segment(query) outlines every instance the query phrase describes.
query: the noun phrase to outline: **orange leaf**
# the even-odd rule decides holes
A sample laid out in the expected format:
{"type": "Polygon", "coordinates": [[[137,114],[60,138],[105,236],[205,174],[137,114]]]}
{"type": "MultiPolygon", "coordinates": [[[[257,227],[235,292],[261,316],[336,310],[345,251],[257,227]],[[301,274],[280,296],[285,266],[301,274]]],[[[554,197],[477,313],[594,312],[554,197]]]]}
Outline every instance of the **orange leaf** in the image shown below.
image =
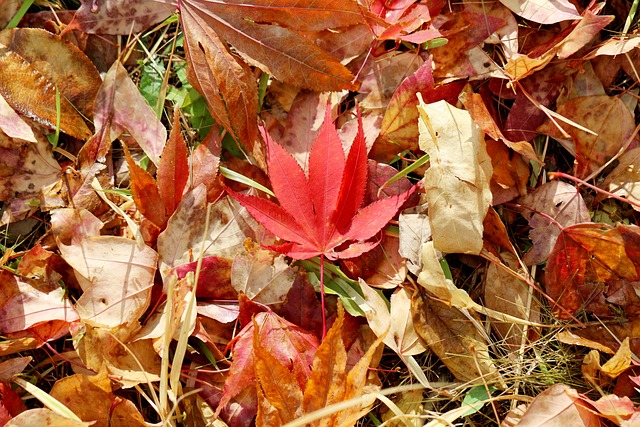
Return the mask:
{"type": "Polygon", "coordinates": [[[182,199],[183,191],[186,186],[189,176],[188,152],[184,139],[181,132],[179,116],[179,110],[176,109],[174,113],[173,127],[170,134],[164,149],[158,166],[157,177],[157,184],[159,195],[165,207],[166,216],[170,216],[175,210],[177,206],[182,199]]]}
{"type": "Polygon", "coordinates": [[[165,206],[159,192],[155,179],[145,170],[136,164],[127,147],[123,144],[126,159],[129,170],[131,191],[137,208],[144,216],[160,228],[164,228],[168,218],[165,206]]]}

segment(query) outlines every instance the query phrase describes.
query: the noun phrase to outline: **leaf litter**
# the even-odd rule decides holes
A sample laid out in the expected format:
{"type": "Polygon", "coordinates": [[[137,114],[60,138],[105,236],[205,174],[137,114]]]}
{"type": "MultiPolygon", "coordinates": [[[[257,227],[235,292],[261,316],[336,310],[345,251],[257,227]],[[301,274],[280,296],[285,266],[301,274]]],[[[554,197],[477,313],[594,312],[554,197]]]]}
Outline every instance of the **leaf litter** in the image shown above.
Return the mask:
{"type": "Polygon", "coordinates": [[[10,3],[0,9],[0,109],[0,198],[2,205],[0,321],[0,425],[182,425],[257,426],[440,425],[462,422],[478,425],[633,425],[638,421],[639,283],[637,84],[640,54],[633,7],[553,0],[506,0],[484,5],[398,0],[300,2],[255,0],[245,2],[82,0],[78,10],[61,10],[67,2],[10,3]]]}

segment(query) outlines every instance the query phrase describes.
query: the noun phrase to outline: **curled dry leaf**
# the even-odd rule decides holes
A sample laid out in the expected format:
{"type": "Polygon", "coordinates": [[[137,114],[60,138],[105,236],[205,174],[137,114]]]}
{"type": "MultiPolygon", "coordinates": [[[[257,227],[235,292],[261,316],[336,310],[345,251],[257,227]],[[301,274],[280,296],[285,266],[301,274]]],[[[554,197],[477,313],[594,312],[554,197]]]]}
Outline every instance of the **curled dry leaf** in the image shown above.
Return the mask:
{"type": "Polygon", "coordinates": [[[83,148],[84,161],[91,163],[97,160],[103,162],[112,142],[122,134],[125,130],[132,136],[152,162],[157,166],[167,139],[167,133],[165,128],[131,79],[120,61],[116,61],[108,71],[97,94],[94,109],[95,135],[83,148]]]}
{"type": "Polygon", "coordinates": [[[468,112],[455,108],[442,100],[428,105],[421,101],[418,107],[420,114],[420,148],[429,154],[431,164],[424,176],[424,186],[429,208],[429,216],[434,244],[437,249],[447,253],[468,253],[477,254],[482,250],[483,221],[491,202],[490,180],[492,175],[491,160],[487,154],[483,133],[471,118],[468,112]]]}
{"type": "Polygon", "coordinates": [[[75,46],[44,30],[32,28],[6,29],[0,33],[0,93],[17,112],[51,129],[55,129],[58,115],[55,93],[60,92],[60,130],[78,139],[87,139],[91,133],[80,113],[90,118],[92,114],[94,99],[101,83],[99,74],[89,59],[75,46]]]}

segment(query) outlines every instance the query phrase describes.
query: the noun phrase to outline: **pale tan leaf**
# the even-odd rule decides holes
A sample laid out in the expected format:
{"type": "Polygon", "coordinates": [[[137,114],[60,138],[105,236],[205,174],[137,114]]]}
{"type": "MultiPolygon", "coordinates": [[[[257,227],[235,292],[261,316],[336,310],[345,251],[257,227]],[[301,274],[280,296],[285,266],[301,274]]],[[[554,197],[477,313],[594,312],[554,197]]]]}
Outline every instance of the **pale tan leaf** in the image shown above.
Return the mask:
{"type": "MultiPolygon", "coordinates": [[[[538,323],[540,319],[540,308],[537,299],[531,294],[533,290],[523,281],[491,262],[487,269],[484,294],[484,303],[487,308],[519,318],[538,323]]],[[[522,343],[525,331],[530,330],[519,324],[498,322],[492,322],[491,326],[498,334],[502,338],[510,345],[517,349],[522,343]]],[[[518,261],[513,254],[506,252],[500,254],[506,265],[518,272],[522,272],[518,267],[518,261]]]]}
{"type": "Polygon", "coordinates": [[[59,246],[63,258],[73,267],[77,279],[84,292],[77,302],[76,307],[82,319],[111,328],[136,323],[147,308],[149,303],[158,256],[154,250],[147,246],[138,246],[135,241],[117,236],[99,236],[87,238],[76,244],[59,246]]]}
{"type": "Polygon", "coordinates": [[[420,99],[419,112],[420,148],[429,154],[431,165],[424,176],[424,185],[429,207],[429,214],[434,244],[437,249],[447,253],[467,253],[478,254],[483,247],[483,221],[492,200],[490,181],[492,174],[491,160],[487,154],[483,134],[467,112],[456,108],[443,101],[426,105],[418,93],[420,99]]]}
{"type": "Polygon", "coordinates": [[[36,426],[59,427],[85,427],[92,426],[94,422],[86,422],[73,420],[58,414],[51,410],[43,408],[39,409],[30,409],[18,415],[5,424],[5,427],[31,427],[36,426]]]}
{"type": "Polygon", "coordinates": [[[500,376],[494,363],[489,355],[487,343],[474,324],[456,308],[419,294],[413,299],[411,308],[415,327],[418,333],[458,380],[479,384],[501,380],[500,376]]]}
{"type": "Polygon", "coordinates": [[[585,407],[577,391],[564,384],[556,384],[537,396],[529,406],[517,425],[519,427],[565,427],[569,426],[576,427],[598,427],[602,425],[598,416],[595,412],[585,407]]]}

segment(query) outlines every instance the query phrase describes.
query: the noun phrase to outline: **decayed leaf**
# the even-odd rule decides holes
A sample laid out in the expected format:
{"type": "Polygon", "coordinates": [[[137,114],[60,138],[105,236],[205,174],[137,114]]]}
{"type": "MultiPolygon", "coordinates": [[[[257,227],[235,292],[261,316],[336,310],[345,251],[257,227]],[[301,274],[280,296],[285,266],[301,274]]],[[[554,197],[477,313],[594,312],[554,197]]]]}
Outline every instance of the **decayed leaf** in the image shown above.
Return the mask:
{"type": "Polygon", "coordinates": [[[580,19],[580,15],[573,4],[567,0],[499,0],[515,13],[524,18],[542,24],[552,24],[567,20],[580,19]]]}
{"type": "Polygon", "coordinates": [[[3,30],[0,34],[0,93],[16,112],[54,130],[57,122],[56,91],[60,92],[60,129],[71,136],[81,139],[89,138],[91,132],[77,109],[88,117],[92,114],[93,104],[101,79],[96,69],[86,56],[75,46],[44,30],[27,28],[3,30]]]}
{"type": "MultiPolygon", "coordinates": [[[[485,304],[487,308],[522,319],[526,319],[536,323],[540,322],[540,308],[536,298],[531,294],[532,290],[525,282],[492,263],[487,269],[484,296],[485,304]]],[[[510,323],[492,322],[492,326],[505,341],[514,348],[518,348],[522,343],[525,330],[524,326],[510,323]]],[[[520,271],[517,260],[513,254],[506,252],[499,255],[505,260],[505,264],[516,271],[520,271]]]]}
{"type": "Polygon", "coordinates": [[[587,223],[573,225],[562,230],[549,257],[545,274],[547,294],[557,303],[554,311],[558,317],[565,318],[582,308],[601,316],[612,316],[610,304],[614,304],[624,308],[627,316],[636,316],[640,309],[640,300],[635,291],[638,281],[638,272],[636,268],[639,259],[637,245],[640,240],[639,227],[619,225],[616,229],[604,224],[596,224],[587,223]]]}
{"type": "Polygon", "coordinates": [[[479,384],[498,380],[500,376],[489,354],[487,343],[476,327],[457,309],[417,293],[412,300],[411,309],[414,325],[418,333],[458,380],[479,384]]]}
{"type": "Polygon", "coordinates": [[[375,247],[380,241],[370,241],[388,222],[415,189],[415,186],[400,194],[379,200],[361,209],[367,183],[367,162],[366,149],[361,123],[357,135],[346,158],[338,135],[331,122],[331,110],[327,107],[325,120],[310,154],[308,179],[297,162],[285,149],[265,135],[267,140],[269,175],[273,189],[280,205],[259,197],[245,195],[228,190],[253,216],[275,235],[289,242],[273,249],[297,259],[307,259],[321,254],[330,259],[355,257],[375,247]],[[344,243],[350,243],[345,249],[335,249],[344,243]]]}
{"type": "Polygon", "coordinates": [[[529,235],[533,244],[532,248],[522,257],[526,265],[534,265],[544,262],[549,256],[558,236],[563,231],[561,227],[565,227],[580,223],[590,222],[591,219],[586,205],[581,195],[576,187],[561,181],[555,180],[537,188],[534,192],[519,199],[518,203],[527,208],[521,211],[522,215],[529,220],[530,230],[529,235]],[[537,212],[545,214],[552,218],[555,223],[537,212]]]}
{"type": "Polygon", "coordinates": [[[94,421],[93,427],[141,427],[146,425],[142,416],[134,404],[129,400],[118,397],[112,392],[111,381],[108,377],[106,371],[102,372],[94,376],[89,376],[81,374],[72,375],[61,379],[56,382],[50,392],[52,397],[62,402],[83,421],[94,421]]]}
{"type": "Polygon", "coordinates": [[[487,154],[483,134],[467,112],[456,108],[443,101],[427,105],[421,100],[418,109],[420,113],[420,148],[430,155],[431,167],[425,172],[424,185],[429,208],[429,215],[435,248],[447,253],[471,253],[478,254],[482,248],[483,220],[491,203],[492,197],[489,184],[492,173],[491,160],[487,154]]]}
{"type": "Polygon", "coordinates": [[[142,31],[150,26],[167,18],[175,11],[175,7],[170,3],[160,3],[154,0],[103,0],[99,2],[92,0],[82,0],[80,8],[76,12],[72,20],[65,31],[69,31],[77,28],[89,34],[118,34],[125,35],[142,31]]]}
{"type": "Polygon", "coordinates": [[[61,169],[53,154],[51,144],[39,134],[36,138],[36,142],[30,142],[9,137],[0,130],[0,156],[1,160],[0,167],[0,201],[5,202],[5,208],[0,220],[0,224],[6,224],[25,218],[37,205],[43,188],[54,183],[60,178],[61,169]]]}
{"type": "Polygon", "coordinates": [[[62,256],[74,269],[76,277],[83,291],[82,295],[75,306],[82,319],[111,328],[135,323],[148,307],[158,258],[157,253],[148,246],[138,246],[134,240],[116,236],[98,236],[86,238],[75,244],[59,246],[62,256]]]}
{"type": "Polygon", "coordinates": [[[529,406],[517,425],[520,427],[564,427],[568,426],[585,427],[595,427],[601,425],[600,419],[585,403],[577,391],[563,384],[556,384],[537,396],[529,406]]]}
{"type": "MultiPolygon", "coordinates": [[[[622,148],[631,136],[635,128],[635,123],[633,115],[629,109],[619,97],[610,97],[606,95],[573,98],[557,107],[556,112],[570,120],[579,124],[595,133],[596,135],[566,124],[556,119],[567,134],[571,136],[570,145],[563,144],[576,158],[575,174],[582,179],[604,164],[622,148]]],[[[563,137],[555,125],[548,120],[539,130],[544,133],[562,141],[563,137]]]]}

